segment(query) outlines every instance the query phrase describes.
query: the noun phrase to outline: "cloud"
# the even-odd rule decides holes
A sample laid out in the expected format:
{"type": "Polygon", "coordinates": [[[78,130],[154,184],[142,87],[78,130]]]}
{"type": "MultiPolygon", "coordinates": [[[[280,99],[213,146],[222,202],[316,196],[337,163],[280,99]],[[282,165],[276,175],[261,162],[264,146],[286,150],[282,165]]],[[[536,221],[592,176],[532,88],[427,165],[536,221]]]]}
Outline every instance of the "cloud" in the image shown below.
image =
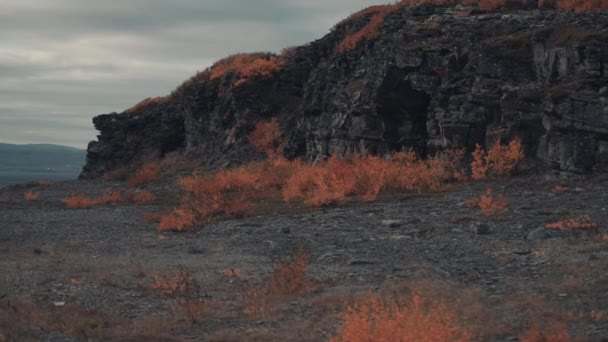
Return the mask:
{"type": "Polygon", "coordinates": [[[0,141],[24,143],[60,143],[83,148],[96,136],[90,120],[94,115],[123,110],[147,97],[166,94],[197,71],[205,68],[221,57],[237,52],[258,51],[280,51],[283,47],[303,44],[321,37],[338,21],[361,8],[384,2],[379,0],[167,0],[0,0],[0,135],[0,141]]]}

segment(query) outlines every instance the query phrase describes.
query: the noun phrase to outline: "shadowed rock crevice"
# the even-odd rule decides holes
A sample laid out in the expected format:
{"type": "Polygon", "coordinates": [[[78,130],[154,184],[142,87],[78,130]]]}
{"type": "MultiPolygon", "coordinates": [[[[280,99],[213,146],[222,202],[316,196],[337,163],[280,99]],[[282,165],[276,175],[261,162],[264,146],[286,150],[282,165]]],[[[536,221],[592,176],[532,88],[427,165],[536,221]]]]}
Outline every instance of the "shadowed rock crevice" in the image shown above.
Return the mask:
{"type": "Polygon", "coordinates": [[[377,100],[378,106],[378,115],[382,121],[384,131],[382,135],[382,139],[386,144],[389,151],[400,151],[412,148],[420,155],[425,155],[428,138],[428,134],[426,125],[428,118],[428,109],[430,104],[431,98],[427,93],[413,89],[411,82],[406,78],[407,72],[402,69],[393,68],[388,71],[387,76],[378,90],[378,96],[377,100]]]}

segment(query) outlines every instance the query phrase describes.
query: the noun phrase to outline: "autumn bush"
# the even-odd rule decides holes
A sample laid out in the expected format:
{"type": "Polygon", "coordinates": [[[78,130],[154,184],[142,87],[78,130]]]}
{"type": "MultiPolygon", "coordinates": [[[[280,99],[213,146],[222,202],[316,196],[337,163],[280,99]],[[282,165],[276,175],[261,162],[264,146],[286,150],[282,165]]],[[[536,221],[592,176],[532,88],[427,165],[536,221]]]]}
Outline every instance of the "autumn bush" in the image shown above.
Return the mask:
{"type": "Polygon", "coordinates": [[[190,209],[186,208],[177,208],[166,214],[161,215],[159,219],[158,230],[161,231],[173,231],[178,232],[189,231],[193,230],[196,223],[196,216],[194,212],[190,209]]]}
{"type": "Polygon", "coordinates": [[[93,204],[104,205],[114,205],[119,204],[122,200],[122,195],[120,190],[114,189],[109,189],[111,190],[106,190],[106,192],[100,196],[94,199],[92,199],[93,204]]]}
{"type": "Polygon", "coordinates": [[[267,314],[270,306],[291,296],[303,295],[314,289],[314,285],[308,278],[308,268],[310,257],[309,251],[299,247],[290,258],[276,261],[270,278],[261,288],[253,289],[247,289],[244,296],[245,306],[245,311],[249,314],[256,315],[267,314]]]}
{"type": "Polygon", "coordinates": [[[148,183],[155,181],[160,177],[160,170],[158,162],[154,161],[150,161],[143,164],[136,170],[134,175],[129,179],[128,184],[131,187],[136,187],[148,183]]]}
{"type": "Polygon", "coordinates": [[[455,313],[442,303],[435,303],[429,300],[424,300],[416,294],[408,301],[401,300],[397,301],[387,301],[378,296],[370,295],[347,308],[343,316],[342,326],[337,335],[331,338],[330,342],[357,342],[380,341],[410,342],[426,341],[430,342],[459,341],[470,341],[469,333],[466,329],[460,328],[456,322],[455,313]]]}
{"type": "Polygon", "coordinates": [[[281,142],[282,134],[279,124],[276,118],[274,118],[268,121],[259,121],[252,132],[248,137],[250,143],[256,151],[267,154],[270,157],[277,156],[282,152],[283,146],[281,142]]]}
{"type": "Polygon", "coordinates": [[[495,216],[501,219],[504,217],[504,211],[506,207],[506,198],[503,194],[496,197],[493,196],[493,191],[491,188],[487,188],[485,193],[481,194],[479,198],[474,198],[466,201],[465,203],[470,207],[479,207],[485,217],[491,217],[495,216]]]}
{"type": "Polygon", "coordinates": [[[301,294],[308,291],[311,286],[307,278],[307,273],[310,255],[305,249],[298,249],[292,258],[288,260],[280,260],[275,263],[274,269],[268,285],[268,291],[275,295],[290,295],[301,294]]]}
{"type": "Polygon", "coordinates": [[[39,193],[37,193],[32,191],[28,191],[24,193],[24,199],[28,201],[37,201],[39,197],[39,193]]]}
{"type": "Polygon", "coordinates": [[[134,191],[130,190],[132,191],[127,192],[126,197],[128,201],[140,204],[144,204],[152,202],[157,199],[156,198],[156,197],[153,193],[148,190],[134,191]]]}
{"type": "Polygon", "coordinates": [[[176,273],[164,276],[156,275],[154,278],[154,282],[150,285],[150,289],[158,290],[168,296],[189,296],[198,294],[200,287],[198,283],[194,278],[191,272],[182,267],[176,273]]]}
{"type": "Polygon", "coordinates": [[[217,79],[229,73],[234,73],[238,78],[234,85],[237,86],[242,84],[255,77],[267,77],[280,70],[285,62],[280,56],[267,53],[246,53],[233,55],[218,61],[210,68],[210,80],[217,79]]]}
{"type": "Polygon", "coordinates": [[[571,230],[590,231],[595,233],[599,232],[600,225],[595,221],[594,221],[592,217],[588,215],[583,215],[581,216],[572,218],[568,218],[560,221],[548,224],[545,226],[547,229],[558,230],[564,230],[568,229],[571,230]]]}
{"type": "Polygon", "coordinates": [[[505,145],[498,142],[487,152],[479,145],[476,145],[476,148],[472,155],[474,160],[471,164],[471,170],[473,179],[478,180],[484,179],[491,176],[503,177],[512,175],[519,164],[524,158],[523,148],[519,139],[515,139],[505,145]]]}
{"type": "Polygon", "coordinates": [[[63,199],[62,202],[68,207],[66,208],[75,209],[84,209],[92,207],[95,203],[95,200],[87,197],[87,196],[80,194],[76,195],[72,195],[67,198],[63,199]]]}

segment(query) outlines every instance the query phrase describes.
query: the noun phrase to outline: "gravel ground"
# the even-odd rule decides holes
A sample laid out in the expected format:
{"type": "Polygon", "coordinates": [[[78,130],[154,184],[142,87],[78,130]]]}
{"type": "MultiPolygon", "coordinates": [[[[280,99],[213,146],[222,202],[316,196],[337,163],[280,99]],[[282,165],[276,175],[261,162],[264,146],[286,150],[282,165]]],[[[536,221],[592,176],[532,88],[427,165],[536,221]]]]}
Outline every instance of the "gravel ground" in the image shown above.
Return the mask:
{"type": "Polygon", "coordinates": [[[0,189],[0,299],[0,341],[46,340],[55,341],[88,340],[222,340],[297,341],[326,340],[338,330],[344,302],[361,293],[384,293],[388,289],[417,290],[457,306],[462,323],[474,330],[476,340],[517,341],[522,331],[533,322],[564,322],[572,335],[587,341],[600,341],[608,339],[608,229],[608,177],[559,179],[547,176],[531,176],[509,180],[461,184],[443,193],[385,196],[373,204],[350,204],[342,207],[307,210],[285,207],[241,219],[213,223],[194,233],[171,233],[159,235],[154,224],[139,220],[145,213],[159,213],[176,204],[174,189],[168,182],[147,187],[161,199],[149,205],[125,204],[78,210],[67,209],[60,200],[72,194],[100,195],[106,188],[124,188],[125,184],[96,181],[74,181],[45,186],[33,184],[0,189]],[[290,257],[300,247],[309,252],[308,291],[301,294],[263,300],[261,313],[250,312],[255,299],[245,294],[252,289],[263,289],[278,259],[290,257]],[[503,220],[484,218],[479,209],[467,207],[464,201],[482,194],[488,186],[509,199],[503,220]],[[601,226],[599,234],[546,231],[544,225],[571,216],[588,214],[601,226]],[[187,291],[171,294],[152,288],[158,277],[172,276],[181,271],[187,291]],[[28,202],[22,197],[25,191],[40,192],[39,200],[28,202]],[[566,191],[555,191],[557,184],[567,187],[566,191]]]}

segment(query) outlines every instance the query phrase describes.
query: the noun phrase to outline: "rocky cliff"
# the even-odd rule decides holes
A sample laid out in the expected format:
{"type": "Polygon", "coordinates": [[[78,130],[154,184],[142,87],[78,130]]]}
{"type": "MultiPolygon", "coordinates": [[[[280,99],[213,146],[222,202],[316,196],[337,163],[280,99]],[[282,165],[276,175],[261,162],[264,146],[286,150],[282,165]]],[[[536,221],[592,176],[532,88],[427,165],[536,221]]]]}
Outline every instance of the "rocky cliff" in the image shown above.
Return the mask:
{"type": "Polygon", "coordinates": [[[312,161],[334,154],[342,154],[363,149],[377,153],[413,148],[423,155],[458,146],[472,150],[477,143],[486,146],[496,141],[519,137],[523,142],[528,156],[536,157],[552,169],[568,172],[585,172],[608,168],[608,12],[576,14],[549,10],[509,10],[486,12],[464,7],[420,5],[395,9],[382,15],[376,34],[366,35],[371,23],[378,21],[378,14],[371,9],[340,23],[325,37],[307,45],[291,49],[280,56],[282,61],[279,70],[245,79],[235,71],[216,75],[210,70],[200,73],[180,86],[168,97],[149,101],[128,111],[97,116],[93,121],[100,133],[98,140],[90,143],[82,178],[95,178],[112,169],[131,166],[152,153],[163,155],[176,150],[198,159],[205,167],[219,167],[241,162],[257,157],[247,140],[247,134],[259,120],[275,117],[279,120],[286,139],[285,154],[289,157],[305,157],[312,161]],[[346,40],[358,35],[364,37],[347,49],[340,48],[346,40]]]}

